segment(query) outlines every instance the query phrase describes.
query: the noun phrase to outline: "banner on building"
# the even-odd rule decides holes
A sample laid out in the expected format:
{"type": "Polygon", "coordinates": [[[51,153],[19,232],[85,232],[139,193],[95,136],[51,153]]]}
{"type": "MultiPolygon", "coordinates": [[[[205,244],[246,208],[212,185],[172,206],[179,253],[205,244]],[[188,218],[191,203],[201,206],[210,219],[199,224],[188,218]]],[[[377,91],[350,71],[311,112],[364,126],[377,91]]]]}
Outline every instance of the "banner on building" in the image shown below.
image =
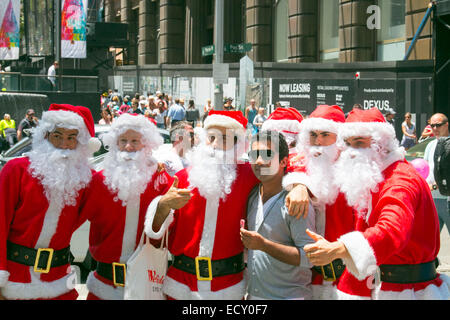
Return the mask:
{"type": "Polygon", "coordinates": [[[15,60],[19,59],[19,51],[20,29],[19,21],[20,17],[20,0],[1,0],[0,5],[0,60],[15,60]]]}
{"type": "Polygon", "coordinates": [[[23,0],[24,12],[24,22],[27,27],[25,31],[25,41],[22,45],[26,45],[26,52],[28,56],[35,57],[39,57],[50,56],[54,54],[54,32],[53,28],[54,16],[54,0],[23,0]]]}
{"type": "Polygon", "coordinates": [[[86,36],[87,14],[87,4],[88,0],[62,0],[61,25],[61,58],[86,58],[86,36]]]}

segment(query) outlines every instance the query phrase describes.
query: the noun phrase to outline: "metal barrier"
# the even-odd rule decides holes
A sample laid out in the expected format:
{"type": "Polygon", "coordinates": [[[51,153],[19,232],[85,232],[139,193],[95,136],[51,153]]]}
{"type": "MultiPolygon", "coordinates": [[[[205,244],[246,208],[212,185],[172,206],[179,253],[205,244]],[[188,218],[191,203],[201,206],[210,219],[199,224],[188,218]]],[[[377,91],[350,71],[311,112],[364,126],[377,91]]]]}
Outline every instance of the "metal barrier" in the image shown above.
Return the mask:
{"type": "Polygon", "coordinates": [[[53,92],[84,93],[90,93],[99,92],[99,76],[74,76],[64,75],[56,76],[56,84],[61,83],[61,88],[54,88],[47,75],[35,74],[24,74],[16,72],[0,72],[0,90],[3,92],[53,92]],[[57,81],[59,77],[61,77],[61,82],[57,81]]]}

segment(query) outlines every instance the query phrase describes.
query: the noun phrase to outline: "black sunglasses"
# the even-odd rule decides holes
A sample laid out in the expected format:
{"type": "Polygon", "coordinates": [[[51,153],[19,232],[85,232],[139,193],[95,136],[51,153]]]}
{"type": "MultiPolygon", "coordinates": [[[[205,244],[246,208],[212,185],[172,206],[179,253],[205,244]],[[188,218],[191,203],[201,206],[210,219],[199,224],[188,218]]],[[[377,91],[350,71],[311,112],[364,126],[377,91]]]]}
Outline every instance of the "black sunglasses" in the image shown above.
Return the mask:
{"type": "Polygon", "coordinates": [[[248,155],[251,162],[256,162],[256,161],[261,155],[262,160],[264,161],[268,161],[272,160],[275,154],[272,150],[252,150],[248,152],[248,155]]]}
{"type": "Polygon", "coordinates": [[[431,129],[432,128],[438,128],[446,124],[448,122],[442,122],[444,123],[430,124],[431,129]]]}

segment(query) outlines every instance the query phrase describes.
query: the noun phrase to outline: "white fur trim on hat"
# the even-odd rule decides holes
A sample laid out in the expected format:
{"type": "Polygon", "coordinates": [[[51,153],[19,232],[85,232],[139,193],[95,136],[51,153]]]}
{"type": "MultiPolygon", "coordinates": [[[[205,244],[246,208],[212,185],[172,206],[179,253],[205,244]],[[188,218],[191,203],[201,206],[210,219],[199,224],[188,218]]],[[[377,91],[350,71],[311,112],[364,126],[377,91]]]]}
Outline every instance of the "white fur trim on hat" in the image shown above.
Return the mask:
{"type": "Polygon", "coordinates": [[[94,153],[100,150],[102,144],[100,140],[97,138],[91,138],[90,140],[89,138],[88,145],[89,151],[92,153],[94,153]]]}
{"type": "Polygon", "coordinates": [[[48,132],[52,132],[57,127],[69,129],[77,129],[79,132],[77,138],[78,142],[82,144],[87,144],[91,136],[87,127],[82,117],[74,112],[63,110],[54,110],[44,112],[40,121],[34,132],[42,131],[43,136],[48,132]]]}
{"type": "Polygon", "coordinates": [[[387,123],[377,122],[349,122],[340,127],[339,132],[340,139],[344,140],[350,137],[355,137],[359,136],[366,137],[370,136],[377,141],[381,139],[389,138],[394,139],[396,138],[395,131],[392,125],[387,123]]]}
{"type": "Polygon", "coordinates": [[[303,120],[300,126],[300,132],[297,138],[297,142],[299,146],[309,145],[309,139],[311,131],[324,131],[331,132],[337,134],[339,133],[339,129],[343,123],[336,122],[328,119],[320,118],[308,118],[303,120]]]}
{"type": "Polygon", "coordinates": [[[273,130],[281,132],[282,131],[286,131],[298,133],[300,132],[300,127],[301,123],[299,121],[295,120],[266,120],[263,124],[261,128],[261,131],[269,131],[273,130]]]}
{"type": "Polygon", "coordinates": [[[214,114],[209,116],[205,119],[204,126],[205,130],[209,129],[210,127],[214,127],[214,126],[226,128],[230,129],[245,130],[241,123],[234,119],[230,117],[222,115],[216,114],[214,114]]]}

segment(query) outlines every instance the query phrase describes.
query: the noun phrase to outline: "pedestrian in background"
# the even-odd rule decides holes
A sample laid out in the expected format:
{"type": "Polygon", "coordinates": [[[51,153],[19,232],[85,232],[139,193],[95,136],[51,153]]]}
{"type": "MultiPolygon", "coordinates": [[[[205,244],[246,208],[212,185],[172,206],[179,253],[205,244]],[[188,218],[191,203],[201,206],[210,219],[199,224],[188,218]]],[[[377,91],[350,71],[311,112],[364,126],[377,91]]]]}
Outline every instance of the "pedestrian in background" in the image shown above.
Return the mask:
{"type": "Polygon", "coordinates": [[[33,109],[28,109],[26,113],[25,117],[19,124],[17,132],[17,138],[19,142],[24,136],[29,136],[29,129],[36,127],[38,123],[38,119],[35,117],[35,113],[33,109]]]}
{"type": "Polygon", "coordinates": [[[59,65],[58,61],[54,61],[54,62],[49,68],[47,73],[48,77],[47,78],[50,82],[52,86],[52,90],[57,90],[56,73],[56,69],[60,68],[59,67],[59,65]]]}
{"type": "Polygon", "coordinates": [[[402,146],[407,150],[414,146],[415,145],[417,141],[415,124],[411,121],[412,115],[408,111],[405,115],[405,120],[402,124],[402,129],[403,135],[401,143],[401,147],[402,146]]]}
{"type": "Polygon", "coordinates": [[[255,99],[251,99],[250,101],[250,105],[246,108],[245,113],[245,117],[247,118],[248,122],[247,130],[253,131],[253,122],[258,112],[258,108],[256,107],[256,103],[255,99]]]}
{"type": "Polygon", "coordinates": [[[253,135],[257,134],[260,130],[263,124],[267,119],[268,118],[264,115],[265,109],[261,107],[261,108],[258,109],[258,113],[255,117],[253,123],[253,135]]]}
{"type": "Polygon", "coordinates": [[[6,141],[8,145],[8,148],[17,143],[17,134],[15,122],[11,117],[9,114],[5,114],[3,119],[0,123],[0,133],[1,131],[3,137],[6,141]]]}
{"type": "Polygon", "coordinates": [[[167,117],[168,118],[168,122],[170,122],[171,126],[173,126],[177,124],[177,122],[182,121],[184,120],[186,115],[186,111],[184,107],[180,104],[181,100],[180,99],[176,99],[174,105],[169,109],[167,117]]]}
{"type": "Polygon", "coordinates": [[[186,121],[190,123],[194,129],[194,126],[195,128],[197,123],[200,119],[200,115],[199,111],[195,106],[194,100],[189,100],[188,107],[186,111],[186,121]]]}

